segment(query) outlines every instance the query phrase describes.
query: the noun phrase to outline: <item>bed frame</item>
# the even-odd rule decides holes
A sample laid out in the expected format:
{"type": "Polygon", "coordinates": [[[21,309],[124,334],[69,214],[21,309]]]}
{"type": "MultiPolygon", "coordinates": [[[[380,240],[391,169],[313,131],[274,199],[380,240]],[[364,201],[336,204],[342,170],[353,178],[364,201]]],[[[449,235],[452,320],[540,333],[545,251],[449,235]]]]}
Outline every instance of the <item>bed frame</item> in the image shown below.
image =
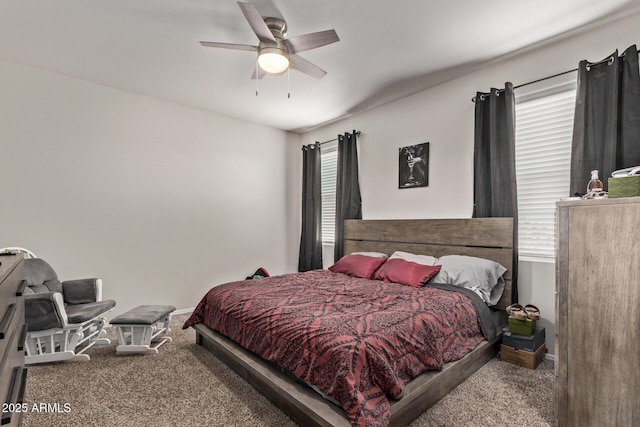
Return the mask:
{"type": "MultiPolygon", "coordinates": [[[[495,309],[504,309],[511,301],[511,274],[513,251],[513,218],[475,218],[469,219],[398,220],[346,220],[344,228],[344,254],[359,251],[376,251],[388,253],[398,250],[437,257],[452,254],[475,256],[497,261],[508,269],[505,275],[505,292],[495,309]]],[[[201,323],[194,325],[197,344],[205,347],[295,421],[302,426],[346,427],[350,425],[342,409],[322,398],[310,388],[270,362],[264,360],[201,323]]],[[[404,395],[400,400],[390,399],[391,407],[390,426],[406,426],[495,356],[500,339],[501,327],[498,327],[498,336],[490,342],[484,341],[462,359],[446,364],[442,370],[426,372],[415,378],[406,385],[404,395]]]]}

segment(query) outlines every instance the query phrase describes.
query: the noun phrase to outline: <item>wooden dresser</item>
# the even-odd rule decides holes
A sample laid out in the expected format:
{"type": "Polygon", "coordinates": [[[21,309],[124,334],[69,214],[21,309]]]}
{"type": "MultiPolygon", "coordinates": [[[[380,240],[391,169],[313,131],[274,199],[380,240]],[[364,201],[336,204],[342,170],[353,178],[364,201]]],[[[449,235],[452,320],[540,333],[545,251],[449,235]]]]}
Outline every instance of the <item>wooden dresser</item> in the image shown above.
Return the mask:
{"type": "Polygon", "coordinates": [[[23,400],[27,375],[27,370],[24,366],[24,344],[27,331],[25,321],[23,292],[25,284],[23,280],[23,254],[18,254],[7,256],[0,256],[0,397],[2,405],[1,420],[1,425],[19,426],[24,408],[20,404],[23,400]]]}
{"type": "Polygon", "coordinates": [[[614,199],[565,201],[557,202],[556,323],[556,374],[557,420],[558,426],[640,426],[640,197],[614,199]]]}

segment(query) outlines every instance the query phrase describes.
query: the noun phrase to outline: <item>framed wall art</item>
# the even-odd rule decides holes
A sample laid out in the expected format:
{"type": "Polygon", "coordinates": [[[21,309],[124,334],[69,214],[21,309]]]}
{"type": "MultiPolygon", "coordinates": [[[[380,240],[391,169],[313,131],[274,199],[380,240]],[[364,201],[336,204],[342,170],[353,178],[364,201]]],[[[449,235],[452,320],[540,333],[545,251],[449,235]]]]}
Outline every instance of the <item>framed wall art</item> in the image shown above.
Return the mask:
{"type": "Polygon", "coordinates": [[[429,141],[425,143],[399,148],[399,189],[407,188],[424,187],[428,186],[429,145],[429,141]]]}

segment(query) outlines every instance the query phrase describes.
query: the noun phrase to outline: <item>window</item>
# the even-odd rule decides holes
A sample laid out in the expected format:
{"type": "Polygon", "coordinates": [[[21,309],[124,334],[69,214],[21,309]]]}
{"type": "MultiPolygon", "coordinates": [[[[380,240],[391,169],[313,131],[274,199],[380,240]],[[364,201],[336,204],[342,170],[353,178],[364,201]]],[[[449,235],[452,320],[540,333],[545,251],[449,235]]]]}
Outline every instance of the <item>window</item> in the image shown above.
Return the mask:
{"type": "Polygon", "coordinates": [[[521,257],[548,258],[555,258],[555,201],[569,196],[570,160],[576,90],[574,82],[553,91],[530,96],[524,96],[516,103],[516,145],[515,149],[518,202],[518,223],[519,253],[521,257]]]}
{"type": "Polygon", "coordinates": [[[322,207],[322,239],[323,243],[333,244],[335,237],[335,220],[336,198],[337,157],[337,144],[327,144],[321,148],[321,185],[322,207]]]}

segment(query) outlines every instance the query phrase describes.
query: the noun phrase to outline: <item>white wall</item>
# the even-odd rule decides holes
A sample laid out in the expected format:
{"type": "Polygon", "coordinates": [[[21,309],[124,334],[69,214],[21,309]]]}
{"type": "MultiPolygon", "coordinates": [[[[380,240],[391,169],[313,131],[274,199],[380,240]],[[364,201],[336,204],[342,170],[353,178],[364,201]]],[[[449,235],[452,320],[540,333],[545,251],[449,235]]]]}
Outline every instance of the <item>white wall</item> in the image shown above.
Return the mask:
{"type": "MultiPolygon", "coordinates": [[[[457,218],[470,217],[472,213],[472,198],[474,104],[470,101],[477,91],[487,91],[492,87],[504,87],[504,82],[511,81],[516,85],[575,68],[581,59],[600,60],[616,49],[623,50],[631,44],[640,43],[640,14],[598,27],[554,43],[503,59],[489,66],[420,93],[325,126],[302,135],[300,142],[305,144],[334,138],[337,134],[356,129],[363,132],[359,140],[360,179],[363,204],[363,218],[368,219],[401,218],[457,218]],[[426,188],[398,190],[398,147],[430,141],[429,184],[426,188]]],[[[554,353],[555,268],[553,263],[522,261],[520,265],[519,286],[521,303],[533,303],[542,310],[541,325],[546,326],[547,347],[554,353]]]]}
{"type": "Polygon", "coordinates": [[[117,300],[116,314],[140,304],[172,304],[181,309],[193,307],[212,285],[242,279],[261,265],[274,274],[296,271],[295,258],[291,255],[287,223],[291,222],[287,186],[287,153],[299,138],[278,130],[22,66],[0,61],[0,236],[0,246],[26,246],[55,267],[61,279],[100,277],[104,280],[104,297],[117,300]]]}

